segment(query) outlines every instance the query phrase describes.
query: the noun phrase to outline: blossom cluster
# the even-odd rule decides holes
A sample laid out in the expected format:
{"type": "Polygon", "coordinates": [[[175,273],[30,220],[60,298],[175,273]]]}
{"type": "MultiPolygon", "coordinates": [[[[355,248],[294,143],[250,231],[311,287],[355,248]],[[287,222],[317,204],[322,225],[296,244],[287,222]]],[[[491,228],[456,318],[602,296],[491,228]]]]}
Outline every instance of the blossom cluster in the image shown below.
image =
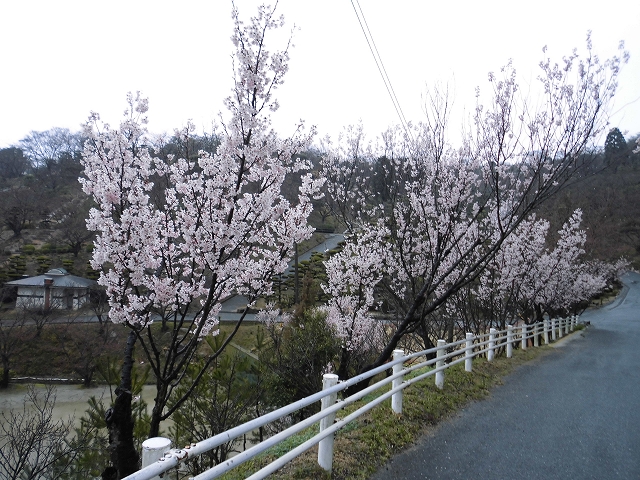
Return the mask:
{"type": "Polygon", "coordinates": [[[499,73],[489,75],[489,101],[478,92],[477,105],[459,148],[453,148],[447,139],[449,100],[437,92],[430,98],[424,122],[390,130],[383,135],[383,144],[375,162],[362,146],[367,144],[356,129],[344,138],[346,145],[331,149],[323,165],[328,185],[326,189],[346,204],[352,199],[351,208],[337,208],[335,212],[352,233],[344,249],[359,261],[335,260],[327,263],[329,285],[342,285],[335,290],[331,318],[340,319],[346,328],[367,305],[368,292],[382,291],[402,317],[374,365],[380,365],[407,334],[419,330],[424,337],[441,338],[442,331],[436,331],[432,319],[455,295],[476,282],[489,286],[487,271],[500,271],[494,282],[499,290],[523,277],[522,269],[534,260],[547,279],[544,289],[540,279],[528,278],[521,286],[519,295],[559,307],[584,297],[603,283],[575,266],[584,244],[584,232],[579,229],[580,215],[578,211],[560,233],[561,241],[554,250],[546,251],[544,236],[548,224],[530,218],[538,206],[572,179],[588,159],[584,152],[606,125],[606,109],[615,90],[620,65],[628,59],[625,52],[601,63],[593,54],[588,40],[586,59],[574,54],[555,64],[549,58],[540,63],[540,81],[546,100],[531,103],[521,91],[513,65],[507,64],[499,73]],[[571,285],[572,293],[560,293],[560,286],[571,285]],[[375,265],[376,274],[365,276],[369,265],[375,265]],[[355,299],[352,294],[354,286],[364,285],[355,299]],[[338,277],[353,279],[343,285],[338,277]]]}
{"type": "Polygon", "coordinates": [[[339,252],[329,258],[325,263],[328,281],[322,288],[330,297],[325,309],[327,316],[327,322],[332,325],[343,344],[344,349],[350,352],[361,353],[373,345],[379,345],[382,333],[382,326],[380,322],[372,318],[371,311],[374,307],[376,302],[374,289],[382,278],[383,269],[381,252],[371,251],[371,244],[380,245],[378,241],[370,235],[354,238],[339,252]]]}
{"type": "MultiPolygon", "coordinates": [[[[317,197],[322,181],[309,174],[310,164],[296,155],[309,147],[314,131],[305,132],[301,123],[290,138],[280,139],[270,127],[270,113],[278,107],[273,95],[288,68],[288,50],[272,53],[263,45],[265,31],[282,25],[267,8],[261,8],[251,24],[245,26],[234,11],[236,26],[232,40],[236,48],[235,85],[225,104],[230,113],[229,118],[221,118],[223,127],[216,153],[200,151],[196,157],[160,156],[154,151],[152,139],[146,130],[147,99],[129,94],[125,118],[117,129],[102,123],[98,114],[92,114],[85,128],[87,139],[83,156],[84,176],[81,180],[84,191],[95,199],[97,206],[91,211],[87,226],[97,234],[91,266],[102,271],[98,282],[107,288],[111,320],[138,328],[148,326],[158,314],[184,319],[187,314],[193,316],[192,333],[201,336],[214,332],[222,300],[234,294],[246,295],[250,302],[271,292],[271,277],[286,270],[295,245],[311,236],[313,230],[306,221],[312,209],[311,199],[317,197]],[[294,173],[302,177],[295,202],[285,196],[282,188],[285,180],[294,173]]],[[[176,131],[175,137],[185,144],[194,133],[193,125],[176,131]]]]}
{"type": "Polygon", "coordinates": [[[548,236],[549,222],[534,216],[522,222],[513,234],[506,240],[481,277],[479,284],[475,289],[475,295],[478,302],[483,303],[486,311],[497,312],[512,319],[521,318],[526,321],[535,320],[535,313],[567,311],[574,305],[587,300],[604,289],[623,267],[624,261],[612,265],[601,262],[589,262],[584,259],[586,232],[580,228],[582,213],[578,208],[557,233],[558,238],[554,246],[550,249],[548,236]]]}

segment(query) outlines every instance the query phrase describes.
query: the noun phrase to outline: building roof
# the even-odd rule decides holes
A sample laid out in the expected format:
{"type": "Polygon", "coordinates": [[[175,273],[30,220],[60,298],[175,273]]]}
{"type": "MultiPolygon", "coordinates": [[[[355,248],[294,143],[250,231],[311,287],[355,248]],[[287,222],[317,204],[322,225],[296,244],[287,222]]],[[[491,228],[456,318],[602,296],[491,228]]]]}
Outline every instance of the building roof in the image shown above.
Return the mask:
{"type": "Polygon", "coordinates": [[[96,281],[76,276],[70,274],[63,268],[54,268],[42,275],[6,282],[6,285],[19,286],[44,287],[45,283],[45,280],[53,280],[51,286],[54,288],[87,288],[97,284],[96,281]]]}

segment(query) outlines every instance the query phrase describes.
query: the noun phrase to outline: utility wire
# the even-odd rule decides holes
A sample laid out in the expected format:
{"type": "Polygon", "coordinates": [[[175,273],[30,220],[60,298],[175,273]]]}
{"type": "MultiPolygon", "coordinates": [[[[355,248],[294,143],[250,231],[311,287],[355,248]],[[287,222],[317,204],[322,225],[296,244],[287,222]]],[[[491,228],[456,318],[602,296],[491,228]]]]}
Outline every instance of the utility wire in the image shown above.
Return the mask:
{"type": "Polygon", "coordinates": [[[405,117],[392,85],[381,57],[378,50],[372,34],[369,28],[365,17],[358,0],[356,0],[363,21],[372,44],[375,51],[374,59],[378,58],[382,69],[383,77],[388,85],[388,90],[399,112],[399,116],[401,121],[404,125],[409,125],[405,117]]]}
{"type": "Polygon", "coordinates": [[[394,90],[383,63],[361,7],[358,0],[351,0],[351,2],[368,45],[391,100],[402,125],[408,135],[412,137],[408,124],[394,90]]]}

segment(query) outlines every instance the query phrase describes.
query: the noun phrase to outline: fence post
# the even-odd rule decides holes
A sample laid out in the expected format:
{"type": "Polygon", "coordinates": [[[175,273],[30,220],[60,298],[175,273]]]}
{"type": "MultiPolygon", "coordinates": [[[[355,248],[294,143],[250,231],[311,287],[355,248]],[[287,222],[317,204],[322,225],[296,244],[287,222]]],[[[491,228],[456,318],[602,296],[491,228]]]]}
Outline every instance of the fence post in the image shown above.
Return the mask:
{"type": "MultiPolygon", "coordinates": [[[[171,440],[164,437],[153,437],[146,440],[142,444],[142,459],[141,468],[144,468],[154,463],[162,458],[164,454],[170,451],[171,445],[171,440]]],[[[151,480],[160,480],[160,476],[156,476],[151,480]]]]}
{"type": "Polygon", "coordinates": [[[473,354],[473,333],[466,333],[466,338],[465,361],[465,372],[472,372],[473,354]]]}
{"type": "Polygon", "coordinates": [[[511,325],[507,325],[507,338],[506,353],[506,357],[508,358],[512,358],[513,346],[513,326],[511,325]]]}
{"type": "MultiPolygon", "coordinates": [[[[332,434],[320,441],[318,447],[318,464],[325,470],[331,472],[332,466],[334,435],[332,434]]],[[[323,391],[338,384],[338,376],[334,374],[323,374],[323,391]]],[[[323,410],[333,405],[337,399],[337,391],[322,398],[321,403],[321,409],[323,410]]],[[[331,413],[320,420],[320,431],[323,431],[333,425],[335,418],[335,413],[331,413]]]]}
{"type": "Polygon", "coordinates": [[[569,335],[570,331],[570,321],[571,323],[570,317],[567,317],[565,320],[565,334],[568,335],[569,335]]]}
{"type": "Polygon", "coordinates": [[[544,339],[545,345],[548,345],[549,343],[549,319],[545,318],[543,321],[544,323],[544,327],[543,325],[544,331],[544,339]]]}
{"type": "MultiPolygon", "coordinates": [[[[401,414],[403,406],[403,391],[401,390],[398,392],[393,394],[391,402],[392,411],[397,414],[401,414]]],[[[404,355],[404,351],[401,349],[397,349],[393,351],[393,359],[396,360],[401,359],[404,355]]],[[[401,386],[403,382],[403,375],[393,380],[392,384],[392,388],[394,389],[401,386]]],[[[393,366],[393,373],[394,375],[402,372],[403,368],[403,362],[399,362],[393,366]]]]}
{"type": "Polygon", "coordinates": [[[552,319],[551,320],[552,337],[552,341],[556,341],[557,337],[556,323],[557,319],[558,318],[554,318],[552,319]]]}
{"type": "Polygon", "coordinates": [[[527,326],[526,324],[522,324],[521,331],[521,346],[522,350],[526,350],[527,348],[527,326]]]}
{"type": "Polygon", "coordinates": [[[570,332],[573,332],[575,327],[575,315],[571,315],[570,318],[570,332]]]}
{"type": "Polygon", "coordinates": [[[538,322],[537,321],[534,325],[533,329],[534,339],[534,347],[539,347],[539,337],[540,323],[538,322]]]}
{"type": "Polygon", "coordinates": [[[487,361],[493,361],[495,353],[495,335],[496,329],[494,328],[490,328],[489,339],[488,349],[487,354],[487,361]]]}
{"type": "Polygon", "coordinates": [[[558,338],[562,338],[564,334],[564,324],[565,320],[564,318],[560,318],[559,320],[558,318],[558,338]]]}
{"type": "MultiPolygon", "coordinates": [[[[436,368],[440,368],[444,367],[444,361],[445,349],[444,347],[446,343],[445,340],[439,339],[437,342],[438,351],[437,349],[437,357],[438,359],[436,363],[436,368]]],[[[444,376],[445,378],[444,370],[436,372],[435,377],[435,384],[439,389],[443,389],[444,385],[444,376]]]]}

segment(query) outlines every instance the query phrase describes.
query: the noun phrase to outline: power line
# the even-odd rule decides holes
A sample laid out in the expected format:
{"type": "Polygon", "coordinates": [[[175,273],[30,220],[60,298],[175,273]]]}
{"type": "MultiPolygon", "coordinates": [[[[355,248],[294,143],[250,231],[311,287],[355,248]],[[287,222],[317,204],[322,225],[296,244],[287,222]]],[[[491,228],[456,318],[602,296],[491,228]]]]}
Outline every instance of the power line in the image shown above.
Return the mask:
{"type": "Polygon", "coordinates": [[[389,77],[381,57],[378,51],[377,46],[371,33],[367,22],[358,0],[356,0],[359,9],[362,16],[363,21],[372,43],[375,51],[374,59],[378,58],[380,62],[380,66],[382,67],[383,79],[386,79],[386,84],[388,84],[388,90],[392,98],[392,100],[397,107],[397,111],[399,112],[399,116],[401,121],[404,125],[408,125],[408,122],[407,122],[396,95],[389,77]]]}
{"type": "Polygon", "coordinates": [[[401,124],[409,136],[412,137],[408,124],[389,78],[387,72],[367,23],[363,12],[358,0],[351,0],[351,2],[359,22],[362,31],[364,35],[377,67],[398,116],[401,124]]]}

